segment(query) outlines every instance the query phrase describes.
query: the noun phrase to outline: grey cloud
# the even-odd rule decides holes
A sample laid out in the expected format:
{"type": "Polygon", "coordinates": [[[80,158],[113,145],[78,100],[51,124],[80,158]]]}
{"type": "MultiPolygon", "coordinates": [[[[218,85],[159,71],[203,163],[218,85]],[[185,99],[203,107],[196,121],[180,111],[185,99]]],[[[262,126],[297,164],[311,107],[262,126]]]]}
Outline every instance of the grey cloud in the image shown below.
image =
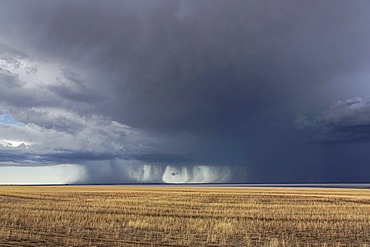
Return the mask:
{"type": "Polygon", "coordinates": [[[305,134],[308,140],[313,141],[331,143],[370,142],[370,99],[358,97],[341,101],[337,101],[331,105],[329,109],[325,111],[318,116],[311,120],[304,116],[298,117],[296,121],[296,127],[305,134]]]}
{"type": "MultiPolygon", "coordinates": [[[[306,180],[315,181],[343,177],[350,150],[341,150],[341,171],[337,172],[330,164],[338,161],[335,150],[318,148],[315,143],[304,143],[291,126],[297,114],[316,115],[335,99],[370,95],[370,88],[366,86],[370,56],[370,18],[368,1],[236,1],[108,1],[48,1],[3,1],[0,11],[0,36],[5,46],[0,46],[0,54],[7,65],[0,72],[0,107],[7,109],[20,121],[35,124],[40,130],[40,136],[59,139],[63,145],[58,146],[32,135],[46,147],[51,146],[49,159],[82,160],[96,159],[109,166],[110,160],[103,159],[136,160],[161,166],[193,167],[198,164],[220,167],[226,166],[242,175],[232,177],[232,181],[277,181],[306,180]],[[128,127],[142,134],[130,134],[122,126],[128,127]],[[117,153],[121,146],[127,148],[117,153]],[[278,129],[272,123],[280,123],[278,129]],[[51,150],[60,150],[57,155],[51,150]],[[116,122],[120,127],[112,127],[116,122]]],[[[301,118],[296,121],[307,139],[321,142],[325,140],[350,142],[367,141],[368,122],[360,123],[367,111],[365,106],[360,114],[351,110],[342,102],[335,108],[312,120],[301,118]]],[[[366,161],[366,154],[362,151],[357,156],[366,161]]],[[[358,170],[365,169],[362,162],[358,162],[358,170]]],[[[355,175],[347,179],[357,180],[355,175]]],[[[188,174],[194,171],[189,167],[188,174]]]]}
{"type": "MultiPolygon", "coordinates": [[[[236,1],[232,4],[221,1],[205,1],[201,3],[194,1],[156,1],[152,3],[144,3],[128,1],[113,1],[102,6],[100,2],[91,3],[66,1],[53,4],[16,6],[21,9],[26,8],[31,13],[43,11],[43,15],[24,15],[25,20],[18,25],[19,29],[18,35],[30,35],[28,41],[42,53],[95,67],[99,74],[101,83],[89,82],[89,89],[107,81],[105,89],[112,97],[94,110],[132,126],[159,131],[218,131],[219,127],[211,128],[215,122],[238,129],[257,115],[264,115],[268,118],[276,117],[288,107],[295,110],[292,102],[305,95],[311,84],[319,85],[336,73],[348,73],[362,69],[369,57],[365,40],[369,40],[369,31],[366,24],[369,19],[366,10],[366,2],[359,1],[350,5],[342,0],[335,4],[336,12],[331,3],[295,2],[236,1]],[[33,25],[39,27],[36,34],[26,32],[33,25]]],[[[85,99],[83,95],[64,87],[57,92],[65,97],[85,99]]]]}
{"type": "Polygon", "coordinates": [[[64,69],[61,77],[57,77],[56,79],[58,83],[54,85],[50,85],[48,88],[50,90],[61,98],[76,102],[96,103],[104,99],[102,92],[98,92],[98,91],[90,87],[87,81],[80,78],[79,75],[71,71],[64,69]]]}
{"type": "MultiPolygon", "coordinates": [[[[111,120],[105,116],[100,116],[88,111],[86,105],[79,103],[92,103],[96,104],[104,97],[104,93],[97,94],[97,88],[90,87],[91,81],[84,79],[78,74],[57,64],[50,65],[44,61],[37,61],[28,56],[14,56],[12,61],[4,58],[1,66],[10,70],[2,71],[1,76],[10,75],[8,81],[2,80],[2,85],[5,89],[1,93],[2,110],[11,114],[24,125],[0,124],[0,142],[7,146],[0,145],[1,160],[0,166],[17,165],[40,166],[60,164],[75,164],[84,165],[88,162],[122,160],[124,164],[133,160],[139,162],[177,162],[190,159],[185,157],[180,158],[177,150],[164,140],[155,137],[149,133],[127,126],[111,120]],[[27,66],[36,68],[32,74],[28,73],[27,66]],[[17,65],[14,67],[13,59],[17,65]]],[[[125,176],[119,178],[124,181],[125,176]]],[[[8,48],[13,52],[16,50],[8,48]]]]}
{"type": "MultiPolygon", "coordinates": [[[[115,122],[95,117],[86,118],[73,113],[65,112],[55,109],[43,109],[44,118],[35,117],[40,121],[21,126],[8,124],[0,124],[0,143],[11,143],[7,146],[1,145],[1,149],[3,161],[14,161],[17,155],[20,160],[25,159],[39,162],[40,165],[54,163],[80,163],[87,160],[105,160],[122,158],[125,159],[139,159],[141,155],[148,153],[155,153],[157,150],[155,145],[158,140],[139,131],[115,122]],[[71,132],[66,130],[76,127],[74,121],[79,124],[78,129],[71,132]],[[61,115],[66,116],[71,118],[62,118],[62,126],[61,123],[61,115]],[[7,156],[10,160],[5,160],[7,156]]],[[[34,116],[33,111],[22,113],[34,116]]]]}
{"type": "Polygon", "coordinates": [[[18,88],[25,84],[20,81],[19,80],[16,74],[14,74],[7,70],[0,68],[0,77],[1,83],[0,88],[1,86],[2,91],[7,90],[14,90],[14,88],[18,88]]]}
{"type": "Polygon", "coordinates": [[[18,66],[19,66],[19,61],[18,63],[17,59],[22,58],[20,59],[28,58],[28,55],[25,53],[21,51],[15,49],[3,44],[0,44],[0,55],[2,59],[6,59],[10,61],[18,66]]]}
{"type": "MultiPolygon", "coordinates": [[[[89,76],[84,77],[70,69],[66,65],[55,63],[45,60],[35,59],[21,51],[3,45],[0,51],[0,75],[1,82],[0,87],[0,101],[9,108],[14,107],[25,110],[34,107],[55,107],[73,109],[80,114],[86,112],[88,108],[93,107],[93,103],[103,102],[106,95],[99,87],[90,87],[91,79],[89,76]],[[4,52],[8,56],[1,56],[4,52]],[[24,56],[17,55],[18,53],[23,55],[24,56]]],[[[82,71],[78,68],[74,69],[85,75],[87,71],[82,71]]],[[[16,109],[15,112],[20,112],[16,109]]]]}
{"type": "Polygon", "coordinates": [[[25,112],[19,112],[15,114],[18,120],[30,124],[34,124],[43,128],[47,129],[51,129],[62,132],[66,132],[72,134],[77,134],[77,132],[82,131],[85,126],[84,119],[76,115],[75,113],[56,108],[45,108],[40,107],[34,108],[29,109],[25,112]]]}

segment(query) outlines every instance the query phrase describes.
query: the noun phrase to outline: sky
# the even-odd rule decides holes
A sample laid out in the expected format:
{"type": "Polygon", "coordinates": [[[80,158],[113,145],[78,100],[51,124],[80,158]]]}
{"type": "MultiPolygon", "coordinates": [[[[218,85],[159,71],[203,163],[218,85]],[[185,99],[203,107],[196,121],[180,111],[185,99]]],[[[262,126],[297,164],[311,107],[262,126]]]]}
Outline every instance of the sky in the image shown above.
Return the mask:
{"type": "Polygon", "coordinates": [[[285,0],[234,0],[230,1],[210,0],[154,0],[150,1],[124,0],[117,1],[79,0],[48,1],[2,0],[0,11],[0,183],[226,183],[255,183],[370,182],[370,2],[366,0],[289,1],[285,0]]]}

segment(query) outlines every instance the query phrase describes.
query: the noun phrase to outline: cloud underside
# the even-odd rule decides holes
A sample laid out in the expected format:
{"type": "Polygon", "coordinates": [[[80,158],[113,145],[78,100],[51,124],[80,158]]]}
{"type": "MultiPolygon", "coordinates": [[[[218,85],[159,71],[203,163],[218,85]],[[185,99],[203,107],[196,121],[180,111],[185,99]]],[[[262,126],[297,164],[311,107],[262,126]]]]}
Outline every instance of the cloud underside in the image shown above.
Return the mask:
{"type": "Polygon", "coordinates": [[[296,119],[296,127],[305,134],[307,140],[316,142],[329,143],[339,143],[370,142],[370,99],[358,97],[356,98],[352,98],[342,101],[338,101],[331,105],[329,109],[325,111],[320,115],[311,120],[304,116],[301,116],[296,119]]]}
{"type": "Polygon", "coordinates": [[[368,1],[263,1],[180,1],[163,0],[146,2],[125,0],[104,2],[98,1],[16,1],[4,0],[0,9],[0,166],[45,166],[73,164],[86,168],[80,181],[134,181],[138,178],[142,181],[255,182],[324,181],[345,179],[358,181],[359,177],[346,171],[347,163],[355,163],[357,171],[369,171],[364,162],[370,158],[364,147],[370,142],[369,99],[370,94],[368,65],[370,61],[370,20],[368,1]],[[349,145],[319,145],[319,143],[332,143],[349,145]],[[363,145],[354,151],[358,144],[363,145]]]}
{"type": "Polygon", "coordinates": [[[24,53],[3,45],[0,51],[0,75],[2,82],[0,117],[0,166],[15,166],[22,167],[80,165],[84,167],[75,181],[81,183],[103,183],[135,182],[198,183],[225,182],[231,177],[228,167],[218,167],[194,163],[185,153],[181,153],[162,139],[145,131],[122,124],[103,115],[99,115],[89,112],[89,103],[101,101],[99,96],[94,96],[93,90],[89,89],[87,81],[79,75],[56,64],[51,65],[35,61],[24,53]],[[73,110],[73,106],[79,106],[77,110],[73,110]],[[80,109],[84,109],[88,112],[83,113],[80,109]]]}

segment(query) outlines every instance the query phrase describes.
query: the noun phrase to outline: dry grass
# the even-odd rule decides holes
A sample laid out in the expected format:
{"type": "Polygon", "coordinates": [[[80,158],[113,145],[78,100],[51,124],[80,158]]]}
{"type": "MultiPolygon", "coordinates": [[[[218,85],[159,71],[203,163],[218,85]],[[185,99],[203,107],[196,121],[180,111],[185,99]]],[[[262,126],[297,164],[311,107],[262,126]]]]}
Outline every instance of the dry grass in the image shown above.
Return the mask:
{"type": "Polygon", "coordinates": [[[370,191],[366,189],[293,189],[263,188],[205,188],[183,187],[120,187],[109,186],[105,187],[94,186],[70,187],[22,187],[2,186],[0,190],[0,246],[370,246],[370,191]]]}

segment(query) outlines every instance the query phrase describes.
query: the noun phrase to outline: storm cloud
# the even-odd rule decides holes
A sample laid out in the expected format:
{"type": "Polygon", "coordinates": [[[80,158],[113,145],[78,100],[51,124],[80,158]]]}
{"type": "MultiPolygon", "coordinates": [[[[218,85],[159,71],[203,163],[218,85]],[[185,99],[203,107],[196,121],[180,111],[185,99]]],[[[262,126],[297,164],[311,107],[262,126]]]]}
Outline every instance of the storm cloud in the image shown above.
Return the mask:
{"type": "Polygon", "coordinates": [[[61,1],[34,1],[3,1],[0,13],[0,116],[13,118],[13,122],[0,120],[0,163],[9,166],[75,164],[87,168],[79,182],[122,182],[126,181],[159,182],[322,182],[340,181],[347,182],[366,181],[370,157],[366,151],[370,141],[369,100],[370,93],[368,65],[370,61],[370,5],[368,1],[217,1],[61,1]]]}
{"type": "Polygon", "coordinates": [[[370,100],[367,98],[356,97],[358,98],[353,98],[342,101],[337,101],[327,110],[322,113],[311,121],[304,116],[299,116],[296,121],[297,128],[303,132],[305,132],[312,141],[332,143],[351,142],[370,142],[370,100]]]}

